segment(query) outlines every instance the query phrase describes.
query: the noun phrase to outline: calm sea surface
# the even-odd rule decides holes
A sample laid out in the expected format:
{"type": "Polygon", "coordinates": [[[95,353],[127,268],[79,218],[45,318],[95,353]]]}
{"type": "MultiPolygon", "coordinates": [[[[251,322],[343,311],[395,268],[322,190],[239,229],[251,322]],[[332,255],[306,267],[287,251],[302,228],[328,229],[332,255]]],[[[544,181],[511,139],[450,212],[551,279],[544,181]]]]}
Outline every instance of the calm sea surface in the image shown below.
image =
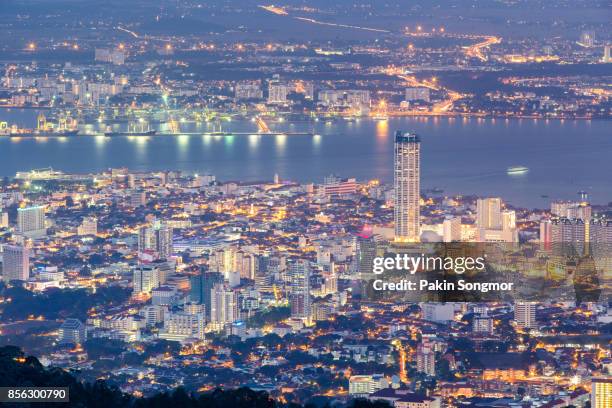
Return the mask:
{"type": "MultiPolygon", "coordinates": [[[[316,135],[266,136],[253,134],[229,136],[182,135],[167,137],[89,137],[34,139],[16,139],[0,138],[0,176],[10,176],[21,170],[48,167],[69,172],[91,172],[113,167],[126,166],[134,170],[154,170],[171,169],[214,174],[221,180],[270,180],[276,172],[284,179],[319,182],[330,173],[361,179],[379,178],[387,182],[392,180],[393,134],[395,130],[416,131],[422,137],[422,189],[440,188],[449,194],[499,195],[512,205],[544,208],[553,199],[573,199],[580,190],[588,192],[593,202],[603,204],[612,200],[612,121],[565,121],[440,118],[394,118],[385,122],[368,120],[303,123],[270,123],[270,129],[287,132],[312,131],[316,135]],[[526,166],[530,171],[521,175],[508,175],[507,169],[514,166],[526,166]]],[[[0,119],[26,126],[34,127],[36,110],[0,110],[0,119]]],[[[256,133],[256,124],[249,121],[223,122],[223,131],[256,133]]],[[[181,130],[185,132],[208,131],[211,127],[182,123],[181,130]]],[[[94,130],[82,128],[81,133],[94,130]]]]}

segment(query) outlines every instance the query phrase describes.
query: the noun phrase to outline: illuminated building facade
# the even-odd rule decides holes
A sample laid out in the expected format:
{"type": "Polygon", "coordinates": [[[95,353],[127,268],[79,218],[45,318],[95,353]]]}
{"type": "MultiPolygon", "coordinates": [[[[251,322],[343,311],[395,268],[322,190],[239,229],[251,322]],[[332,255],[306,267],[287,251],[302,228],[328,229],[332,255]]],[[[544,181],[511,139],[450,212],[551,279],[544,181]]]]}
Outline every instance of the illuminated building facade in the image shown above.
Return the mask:
{"type": "Polygon", "coordinates": [[[394,177],[395,199],[394,215],[395,225],[395,240],[399,242],[418,242],[420,233],[420,138],[416,135],[399,131],[395,134],[394,157],[394,177]]]}

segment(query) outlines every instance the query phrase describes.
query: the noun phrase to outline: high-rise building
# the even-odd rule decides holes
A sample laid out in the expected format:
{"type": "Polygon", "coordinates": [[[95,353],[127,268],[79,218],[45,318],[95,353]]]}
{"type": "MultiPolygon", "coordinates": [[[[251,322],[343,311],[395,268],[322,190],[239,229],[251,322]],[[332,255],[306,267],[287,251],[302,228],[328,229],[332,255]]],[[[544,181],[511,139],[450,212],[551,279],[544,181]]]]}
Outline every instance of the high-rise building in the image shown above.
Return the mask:
{"type": "Polygon", "coordinates": [[[477,218],[476,222],[479,229],[501,229],[502,225],[502,218],[501,214],[502,202],[501,198],[486,198],[477,200],[477,218]]]}
{"type": "Polygon", "coordinates": [[[236,292],[227,285],[223,283],[216,283],[211,291],[210,321],[215,324],[222,325],[235,322],[239,319],[238,312],[238,305],[236,292]]]}
{"type": "Polygon", "coordinates": [[[190,277],[190,297],[191,301],[204,305],[205,309],[205,315],[209,321],[211,317],[211,292],[214,286],[224,282],[224,278],[222,274],[215,272],[207,272],[201,271],[201,273],[195,276],[190,277]]]}
{"type": "Polygon", "coordinates": [[[484,315],[474,316],[472,324],[472,331],[475,333],[481,333],[492,334],[494,330],[493,320],[491,317],[484,315]]]}
{"type": "Polygon", "coordinates": [[[9,282],[14,280],[25,281],[29,280],[29,248],[22,246],[12,246],[6,245],[3,250],[3,282],[9,282]]]}
{"type": "Polygon", "coordinates": [[[9,216],[7,212],[4,212],[0,210],[0,228],[8,228],[9,226],[9,216]]]}
{"type": "Polygon", "coordinates": [[[173,229],[166,222],[155,221],[152,226],[141,227],[139,231],[138,244],[139,252],[151,251],[155,253],[157,259],[168,259],[172,256],[173,250],[173,229]]]}
{"type": "Polygon", "coordinates": [[[585,221],[590,220],[592,215],[592,208],[587,201],[556,201],[551,203],[551,211],[552,215],[562,218],[575,219],[579,219],[585,221]]]}
{"type": "Polygon", "coordinates": [[[395,200],[394,216],[395,224],[395,240],[399,242],[418,242],[420,235],[420,138],[416,135],[397,131],[395,136],[394,151],[394,178],[395,200]]]}
{"type": "Polygon", "coordinates": [[[537,328],[536,317],[536,304],[533,302],[516,302],[514,306],[514,319],[517,327],[525,329],[537,328]]]}
{"type": "Polygon", "coordinates": [[[147,202],[147,199],[146,192],[141,190],[133,190],[130,194],[129,201],[130,199],[130,205],[133,207],[138,208],[136,207],[146,206],[147,202]]]}
{"type": "Polygon", "coordinates": [[[593,378],[591,384],[591,408],[612,408],[612,377],[600,377],[598,378],[593,378]]]}
{"type": "Polygon", "coordinates": [[[252,254],[241,250],[237,247],[231,246],[216,251],[212,254],[209,260],[210,269],[223,273],[225,279],[229,280],[233,272],[237,272],[239,278],[254,279],[257,262],[256,257],[252,254]]]}
{"type": "Polygon", "coordinates": [[[577,244],[586,242],[586,234],[587,232],[584,221],[580,219],[576,219],[560,218],[561,219],[556,219],[551,222],[551,242],[556,243],[573,243],[577,244]]]}
{"type": "Polygon", "coordinates": [[[164,321],[164,315],[166,308],[165,306],[157,305],[147,305],[142,309],[142,314],[145,319],[145,324],[150,327],[155,325],[164,321]]]}
{"type": "Polygon", "coordinates": [[[418,345],[416,354],[417,370],[418,371],[430,376],[435,376],[435,353],[431,345],[426,341],[418,345]]]}
{"type": "Polygon", "coordinates": [[[547,250],[551,248],[552,236],[552,222],[547,219],[540,222],[540,226],[539,239],[542,249],[547,249],[547,250]]]}
{"type": "Polygon", "coordinates": [[[501,198],[496,197],[492,198],[477,199],[477,206],[476,225],[478,229],[478,240],[481,242],[518,242],[518,231],[516,227],[516,216],[515,211],[509,210],[502,210],[502,202],[501,198]]]}
{"type": "Polygon", "coordinates": [[[607,244],[612,243],[612,220],[597,220],[585,221],[581,219],[558,218],[550,221],[550,241],[552,244],[559,243],[571,244],[577,248],[583,248],[585,243],[602,244],[607,244]]]}
{"type": "Polygon", "coordinates": [[[612,55],[611,48],[612,50],[612,45],[607,44],[607,45],[604,46],[604,50],[603,55],[602,62],[607,63],[608,63],[612,62],[612,55]]]}
{"type": "Polygon", "coordinates": [[[282,104],[287,102],[287,97],[291,90],[290,86],[288,84],[276,81],[274,82],[270,82],[268,88],[268,103],[275,104],[282,104]]]}
{"type": "Polygon", "coordinates": [[[123,65],[125,62],[126,55],[124,51],[120,50],[116,50],[105,48],[96,48],[95,50],[94,57],[95,61],[110,63],[117,65],[123,65]]]}
{"type": "Polygon", "coordinates": [[[379,390],[384,389],[389,387],[389,382],[383,374],[373,374],[371,375],[354,375],[349,378],[349,395],[356,397],[365,397],[379,390]]]}
{"type": "Polygon", "coordinates": [[[144,293],[149,293],[155,288],[160,287],[159,270],[155,265],[140,264],[133,268],[133,293],[136,295],[144,293]]]}
{"type": "Polygon", "coordinates": [[[423,319],[427,321],[438,322],[445,323],[453,320],[455,312],[453,303],[447,303],[429,302],[421,304],[421,306],[423,313],[423,319]]]}
{"type": "Polygon", "coordinates": [[[366,90],[323,90],[318,93],[318,99],[320,104],[326,107],[349,108],[355,112],[369,110],[370,104],[371,102],[370,91],[366,90]]]}
{"type": "Polygon", "coordinates": [[[152,305],[163,306],[170,306],[174,304],[177,298],[177,291],[176,287],[164,286],[158,286],[160,287],[153,288],[151,292],[151,301],[152,305]]]}
{"type": "Polygon", "coordinates": [[[31,238],[39,238],[46,235],[45,218],[45,210],[43,206],[32,206],[34,207],[19,208],[17,212],[17,228],[19,233],[31,238]]]}
{"type": "Polygon", "coordinates": [[[79,320],[74,318],[69,318],[64,321],[60,327],[58,333],[58,344],[81,344],[85,342],[87,335],[86,325],[79,320]]]}
{"type": "Polygon", "coordinates": [[[240,82],[236,84],[235,91],[235,98],[240,100],[259,99],[263,99],[263,93],[261,88],[261,84],[258,82],[240,82]]]}
{"type": "Polygon", "coordinates": [[[373,270],[373,265],[377,252],[377,243],[374,236],[360,236],[357,237],[357,250],[358,252],[356,269],[359,274],[359,278],[366,281],[374,277],[373,270]]]}
{"type": "Polygon", "coordinates": [[[595,33],[592,31],[583,31],[580,36],[579,44],[585,47],[589,47],[589,48],[594,46],[595,38],[595,33]]]}
{"type": "Polygon", "coordinates": [[[575,207],[579,205],[579,203],[574,201],[552,201],[550,207],[552,216],[563,217],[567,217],[570,208],[575,207]]]}
{"type": "Polygon", "coordinates": [[[327,196],[339,196],[356,193],[357,189],[357,183],[355,178],[341,179],[336,177],[332,175],[325,178],[325,181],[322,187],[323,194],[327,196]]]}
{"type": "Polygon", "coordinates": [[[590,241],[597,244],[602,243],[608,244],[612,243],[612,220],[601,220],[599,221],[591,221],[590,226],[590,241]]]}
{"type": "Polygon", "coordinates": [[[291,290],[290,296],[291,316],[300,319],[310,320],[312,315],[312,307],[310,289],[310,267],[307,260],[298,260],[290,265],[288,273],[291,290]]]}
{"type": "Polygon", "coordinates": [[[203,315],[199,314],[191,314],[184,312],[177,312],[173,313],[170,313],[164,316],[164,329],[159,333],[159,337],[165,339],[179,341],[189,338],[203,338],[204,336],[205,323],[203,315]]]}
{"type": "Polygon", "coordinates": [[[456,242],[461,240],[461,230],[462,226],[461,221],[462,223],[461,217],[451,217],[453,218],[448,218],[443,221],[443,242],[456,242]]]}

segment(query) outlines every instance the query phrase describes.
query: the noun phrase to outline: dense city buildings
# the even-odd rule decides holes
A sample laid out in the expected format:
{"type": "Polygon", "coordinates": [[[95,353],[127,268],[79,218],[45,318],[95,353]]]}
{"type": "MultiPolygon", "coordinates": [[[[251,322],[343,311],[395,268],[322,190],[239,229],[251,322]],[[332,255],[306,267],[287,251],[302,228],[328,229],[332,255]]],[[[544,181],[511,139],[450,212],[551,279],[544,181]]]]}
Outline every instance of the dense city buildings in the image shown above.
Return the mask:
{"type": "Polygon", "coordinates": [[[393,185],[352,179],[345,189],[342,177],[328,176],[314,185],[281,180],[278,176],[262,183],[201,182],[198,175],[168,172],[164,182],[157,174],[115,169],[89,175],[21,173],[32,181],[10,182],[3,187],[4,204],[12,215],[2,233],[3,298],[3,341],[32,348],[50,364],[79,370],[82,380],[104,377],[128,392],[152,393],[176,387],[177,381],[162,381],[169,370],[187,380],[186,387],[197,392],[223,383],[227,387],[242,385],[269,391],[275,398],[288,398],[286,388],[302,389],[296,401],[306,401],[318,393],[340,401],[356,397],[378,398],[412,406],[442,406],[461,401],[472,404],[480,398],[515,398],[520,386],[532,400],[546,404],[560,398],[606,398],[605,383],[590,377],[608,378],[609,350],[597,342],[606,336],[610,319],[607,303],[597,299],[584,303],[543,295],[540,301],[438,302],[391,302],[391,293],[380,299],[370,298],[363,283],[372,278],[375,259],[401,248],[446,241],[455,252],[485,233],[486,245],[511,242],[519,246],[499,248],[511,251],[501,264],[491,252],[489,262],[510,267],[517,261],[531,274],[572,277],[575,270],[582,276],[591,269],[602,279],[607,279],[607,264],[584,250],[580,258],[565,259],[557,250],[556,224],[582,225],[578,235],[583,238],[586,218],[591,236],[608,243],[612,223],[604,219],[609,209],[585,200],[570,204],[553,203],[550,211],[513,208],[499,197],[448,196],[420,191],[419,160],[421,143],[415,135],[398,132],[394,154],[399,173],[393,185]],[[45,207],[48,230],[45,236],[25,237],[20,231],[22,200],[30,200],[34,191],[37,202],[45,207]],[[397,246],[396,221],[410,229],[413,241],[397,246]],[[137,207],[132,204],[133,183],[139,183],[148,200],[137,207]],[[118,363],[96,364],[93,355],[112,356],[118,363]],[[585,329],[596,342],[574,343],[585,329]],[[74,182],[47,186],[45,180],[59,178],[74,182]],[[512,241],[495,238],[505,230],[513,230],[512,241]],[[566,365],[567,352],[577,355],[575,365],[566,365]],[[27,326],[42,336],[22,337],[27,326]],[[58,300],[41,307],[49,296],[59,296],[58,300]],[[127,372],[120,366],[132,359],[127,372]],[[203,366],[207,376],[195,376],[203,366]],[[393,193],[404,188],[407,197],[393,193]],[[515,258],[524,245],[523,258],[515,258]],[[62,298],[77,300],[64,305],[62,298]]]}

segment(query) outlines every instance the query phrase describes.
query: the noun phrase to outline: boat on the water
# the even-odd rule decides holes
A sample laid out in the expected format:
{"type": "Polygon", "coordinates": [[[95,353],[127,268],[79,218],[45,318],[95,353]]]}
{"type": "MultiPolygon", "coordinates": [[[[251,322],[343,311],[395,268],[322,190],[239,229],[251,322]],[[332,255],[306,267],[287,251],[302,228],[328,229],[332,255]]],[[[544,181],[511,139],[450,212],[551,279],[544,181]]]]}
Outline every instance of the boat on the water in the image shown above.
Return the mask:
{"type": "Polygon", "coordinates": [[[510,175],[519,175],[526,174],[529,170],[527,167],[523,166],[513,166],[507,168],[507,174],[510,175]]]}

